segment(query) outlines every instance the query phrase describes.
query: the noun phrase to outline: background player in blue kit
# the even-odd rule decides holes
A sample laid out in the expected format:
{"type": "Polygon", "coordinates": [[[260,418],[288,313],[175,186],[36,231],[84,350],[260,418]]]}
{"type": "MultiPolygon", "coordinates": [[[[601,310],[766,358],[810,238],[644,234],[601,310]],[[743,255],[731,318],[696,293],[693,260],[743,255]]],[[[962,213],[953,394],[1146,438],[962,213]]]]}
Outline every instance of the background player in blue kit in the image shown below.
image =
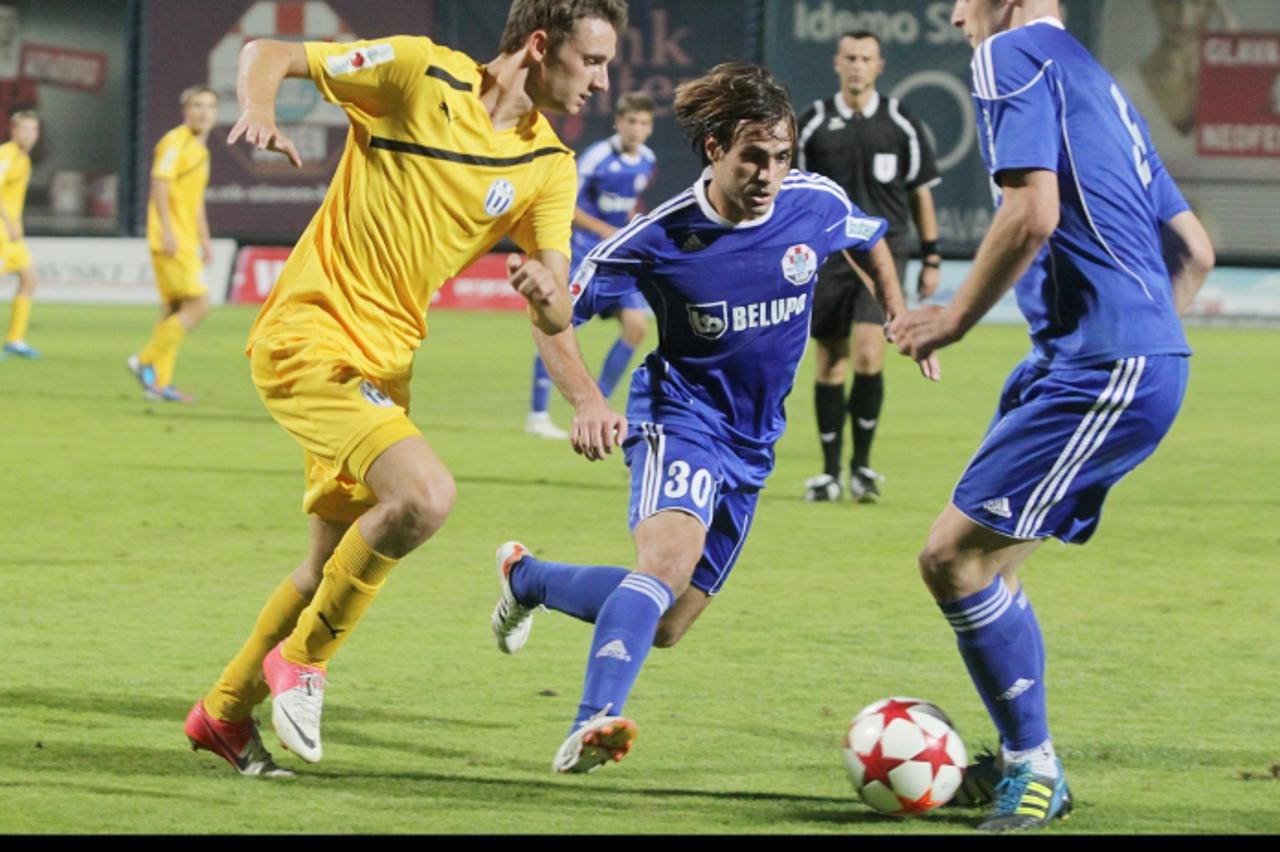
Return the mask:
{"type": "Polygon", "coordinates": [[[1001,737],[1003,769],[993,813],[979,828],[1001,832],[1038,827],[1071,812],[1071,795],[1047,728],[1044,645],[1038,623],[1015,572],[1048,536],[1082,544],[1095,532],[1107,490],[1151,453],[1172,425],[1186,389],[1189,351],[1179,318],[1214,265],[1213,247],[1153,149],[1145,123],[1107,72],[1061,24],[1058,0],[957,0],[952,19],[974,46],[973,81],[982,153],[997,190],[998,209],[968,276],[947,308],[929,306],[894,318],[890,325],[900,351],[918,360],[961,338],[1012,285],[1030,326],[1032,350],[1004,385],[994,422],[930,532],[919,562],[924,579],[957,635],[961,655],[1001,737]]]}
{"type": "MultiPolygon", "coordinates": [[[[652,181],[656,167],[655,154],[644,144],[653,131],[654,107],[652,99],[643,93],[628,93],[619,97],[615,109],[615,135],[590,146],[578,159],[579,187],[574,218],[571,279],[576,268],[593,248],[629,222],[635,214],[640,195],[652,181]]],[[[643,298],[639,293],[623,298],[611,312],[621,323],[620,335],[606,356],[598,380],[602,395],[608,399],[625,373],[633,354],[647,334],[649,310],[643,298]]],[[[548,405],[552,382],[540,357],[535,355],[530,414],[526,418],[526,433],[553,439],[564,439],[569,435],[549,420],[548,405]]]]}
{"type": "MultiPolygon", "coordinates": [[[[629,520],[637,550],[637,570],[534,560],[517,541],[502,545],[497,555],[502,594],[491,621],[501,650],[514,654],[527,640],[533,609],[541,604],[595,624],[582,697],[573,728],[552,763],[557,772],[586,772],[628,753],[637,726],[620,713],[651,645],[674,646],[719,591],[740,554],[785,424],[784,404],[806,345],[816,272],[826,256],[846,248],[864,253],[886,315],[894,318],[906,309],[889,251],[881,240],[887,222],[861,213],[834,181],[790,168],[797,128],[786,90],[759,66],[729,62],[678,88],[674,109],[681,128],[707,167],[693,187],[631,223],[585,258],[570,286],[577,324],[640,292],[656,313],[660,341],[633,375],[626,421],[601,415],[602,395],[582,364],[572,332],[535,336],[556,384],[577,409],[572,438],[576,451],[596,460],[621,441],[632,478],[629,520]]],[[[930,357],[921,369],[935,379],[938,365],[930,357]]]]}

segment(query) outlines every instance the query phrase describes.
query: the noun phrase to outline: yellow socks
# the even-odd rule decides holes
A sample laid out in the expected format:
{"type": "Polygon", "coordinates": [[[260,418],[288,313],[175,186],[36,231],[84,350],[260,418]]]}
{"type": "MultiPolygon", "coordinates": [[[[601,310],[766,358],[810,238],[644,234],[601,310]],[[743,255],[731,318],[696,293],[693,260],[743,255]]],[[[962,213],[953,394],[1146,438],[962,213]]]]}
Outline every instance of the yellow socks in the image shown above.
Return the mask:
{"type": "Polygon", "coordinates": [[[323,579],[310,604],[299,617],[297,626],[286,641],[281,655],[291,663],[323,668],[350,634],[381,588],[388,574],[398,562],[373,551],[365,541],[356,523],[349,528],[325,566],[323,579]]]}
{"type": "Polygon", "coordinates": [[[25,341],[32,304],[31,297],[18,295],[14,299],[11,306],[11,316],[9,328],[4,341],[6,343],[25,341]]]}
{"type": "Polygon", "coordinates": [[[160,388],[170,386],[178,352],[187,332],[176,313],[163,320],[156,325],[152,338],[139,354],[140,363],[153,365],[156,372],[156,385],[160,388]]]}
{"type": "Polygon", "coordinates": [[[263,659],[270,650],[292,631],[308,602],[294,587],[291,577],[286,577],[269,598],[257,619],[253,631],[239,651],[224,670],[218,681],[204,698],[205,709],[214,717],[226,721],[236,721],[248,717],[254,707],[269,695],[269,690],[261,678],[263,659]]]}

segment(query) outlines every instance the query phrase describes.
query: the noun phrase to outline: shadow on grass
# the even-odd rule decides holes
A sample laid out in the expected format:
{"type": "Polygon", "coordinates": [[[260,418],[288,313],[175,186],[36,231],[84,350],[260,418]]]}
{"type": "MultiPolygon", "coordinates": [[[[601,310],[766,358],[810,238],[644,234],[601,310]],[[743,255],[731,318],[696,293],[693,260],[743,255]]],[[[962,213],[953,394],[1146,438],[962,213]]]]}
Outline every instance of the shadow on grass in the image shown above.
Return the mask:
{"type": "MultiPolygon", "coordinates": [[[[173,720],[180,726],[192,706],[189,698],[175,699],[123,694],[94,694],[71,690],[31,689],[0,689],[0,706],[11,712],[18,711],[25,707],[52,709],[64,714],[101,714],[158,721],[173,720]]],[[[332,730],[351,734],[351,742],[365,742],[366,734],[358,728],[359,722],[388,723],[421,726],[425,725],[485,731],[509,729],[509,723],[406,713],[374,708],[364,705],[356,707],[336,702],[326,704],[326,719],[333,720],[332,730]]]]}

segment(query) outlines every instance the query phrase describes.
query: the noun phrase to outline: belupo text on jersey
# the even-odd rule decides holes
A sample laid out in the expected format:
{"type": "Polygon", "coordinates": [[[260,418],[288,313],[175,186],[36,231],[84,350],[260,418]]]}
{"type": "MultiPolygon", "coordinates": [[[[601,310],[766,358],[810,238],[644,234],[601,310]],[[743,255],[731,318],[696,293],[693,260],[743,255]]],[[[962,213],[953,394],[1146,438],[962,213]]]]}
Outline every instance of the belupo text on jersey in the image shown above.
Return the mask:
{"type": "Polygon", "coordinates": [[[779,325],[804,315],[809,296],[806,294],[729,307],[727,302],[686,305],[692,331],[700,337],[713,340],[721,338],[728,329],[737,332],[779,325]]]}

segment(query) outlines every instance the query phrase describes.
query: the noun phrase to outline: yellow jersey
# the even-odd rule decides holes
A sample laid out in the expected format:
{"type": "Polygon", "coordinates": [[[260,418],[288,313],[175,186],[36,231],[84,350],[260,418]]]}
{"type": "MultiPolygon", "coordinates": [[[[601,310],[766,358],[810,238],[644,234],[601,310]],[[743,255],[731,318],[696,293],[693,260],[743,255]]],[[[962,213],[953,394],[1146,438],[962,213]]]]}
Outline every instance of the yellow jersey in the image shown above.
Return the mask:
{"type": "MultiPolygon", "coordinates": [[[[25,205],[25,199],[31,174],[31,160],[27,153],[23,152],[16,143],[11,141],[0,145],[0,202],[6,214],[16,223],[20,223],[25,205]]],[[[7,229],[0,227],[0,246],[10,242],[7,229]]]]}
{"type": "MultiPolygon", "coordinates": [[[[178,244],[178,255],[199,256],[198,215],[209,178],[209,150],[196,134],[183,124],[164,135],[156,146],[151,177],[168,181],[169,197],[168,209],[174,236],[178,244]]],[[[163,252],[162,227],[154,200],[148,202],[147,232],[149,247],[154,252],[163,252]]]]}
{"type": "Polygon", "coordinates": [[[371,377],[394,377],[409,372],[414,352],[427,334],[426,313],[434,291],[509,234],[524,251],[553,250],[568,256],[577,181],[574,153],[561,142],[545,117],[535,110],[516,127],[497,132],[479,96],[485,66],[425,37],[397,36],[358,43],[305,43],[310,75],[325,99],[343,108],[351,122],[346,147],[325,199],[295,247],[250,334],[249,351],[260,338],[286,329],[299,335],[336,334],[355,367],[371,377]]]}

